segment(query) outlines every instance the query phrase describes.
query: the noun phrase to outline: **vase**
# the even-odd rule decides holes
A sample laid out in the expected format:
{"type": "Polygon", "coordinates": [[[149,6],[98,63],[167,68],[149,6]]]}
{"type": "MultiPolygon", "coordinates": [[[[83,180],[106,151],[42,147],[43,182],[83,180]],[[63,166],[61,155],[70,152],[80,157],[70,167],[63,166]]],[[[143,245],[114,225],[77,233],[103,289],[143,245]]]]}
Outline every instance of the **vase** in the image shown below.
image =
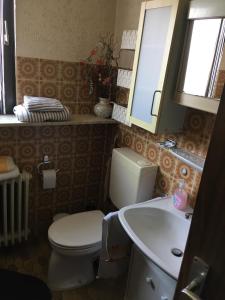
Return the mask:
{"type": "Polygon", "coordinates": [[[111,103],[110,105],[110,100],[107,98],[99,98],[99,103],[97,103],[94,107],[94,112],[98,117],[107,118],[111,117],[112,113],[112,108],[113,110],[111,103]]]}

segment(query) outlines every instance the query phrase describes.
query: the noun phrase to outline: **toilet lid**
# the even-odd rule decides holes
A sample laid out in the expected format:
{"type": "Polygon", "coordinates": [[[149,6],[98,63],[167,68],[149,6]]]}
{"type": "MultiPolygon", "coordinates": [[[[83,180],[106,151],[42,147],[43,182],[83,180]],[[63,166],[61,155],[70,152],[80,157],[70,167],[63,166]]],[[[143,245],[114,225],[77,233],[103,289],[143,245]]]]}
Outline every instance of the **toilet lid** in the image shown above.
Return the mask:
{"type": "Polygon", "coordinates": [[[48,233],[49,239],[55,243],[64,247],[71,247],[75,248],[80,247],[89,247],[97,243],[101,243],[102,237],[102,221],[105,215],[101,211],[95,210],[97,211],[91,211],[73,214],[62,218],[54,222],[49,228],[48,233]]]}

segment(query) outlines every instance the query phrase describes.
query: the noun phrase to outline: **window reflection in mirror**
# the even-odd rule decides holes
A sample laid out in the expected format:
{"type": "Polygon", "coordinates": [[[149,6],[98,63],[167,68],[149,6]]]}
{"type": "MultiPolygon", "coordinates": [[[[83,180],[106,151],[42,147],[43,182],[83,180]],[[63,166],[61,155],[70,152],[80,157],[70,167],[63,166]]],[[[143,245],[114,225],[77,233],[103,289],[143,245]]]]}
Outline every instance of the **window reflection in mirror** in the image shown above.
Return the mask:
{"type": "Polygon", "coordinates": [[[222,91],[223,85],[225,82],[225,53],[224,49],[225,41],[225,20],[220,18],[214,19],[203,19],[191,21],[191,29],[189,33],[188,43],[186,52],[187,62],[186,60],[185,70],[183,70],[184,77],[183,86],[183,92],[189,94],[206,97],[216,98],[220,98],[222,91]]]}

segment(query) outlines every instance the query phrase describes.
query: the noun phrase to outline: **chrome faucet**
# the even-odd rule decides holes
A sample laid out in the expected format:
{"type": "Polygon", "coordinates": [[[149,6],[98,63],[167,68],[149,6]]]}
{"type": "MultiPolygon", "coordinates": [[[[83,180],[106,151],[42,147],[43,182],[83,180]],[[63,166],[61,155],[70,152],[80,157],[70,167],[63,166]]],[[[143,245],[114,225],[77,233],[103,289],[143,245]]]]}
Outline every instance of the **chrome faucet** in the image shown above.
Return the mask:
{"type": "Polygon", "coordinates": [[[185,213],[185,217],[186,219],[190,219],[193,215],[193,213],[185,213]]]}

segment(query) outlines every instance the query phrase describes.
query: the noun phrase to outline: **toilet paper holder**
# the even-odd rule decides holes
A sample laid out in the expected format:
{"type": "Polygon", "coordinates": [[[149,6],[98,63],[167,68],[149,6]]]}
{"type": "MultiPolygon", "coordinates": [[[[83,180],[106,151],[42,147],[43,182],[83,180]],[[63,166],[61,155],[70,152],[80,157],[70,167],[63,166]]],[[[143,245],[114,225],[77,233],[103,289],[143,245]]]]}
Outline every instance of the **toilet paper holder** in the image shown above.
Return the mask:
{"type": "MultiPolygon", "coordinates": [[[[44,155],[43,161],[41,162],[37,165],[37,169],[39,174],[43,174],[42,173],[41,167],[44,166],[48,165],[52,163],[53,163],[53,162],[49,160],[48,155],[44,155]]],[[[59,169],[57,169],[56,172],[57,173],[61,170],[59,169]]]]}

